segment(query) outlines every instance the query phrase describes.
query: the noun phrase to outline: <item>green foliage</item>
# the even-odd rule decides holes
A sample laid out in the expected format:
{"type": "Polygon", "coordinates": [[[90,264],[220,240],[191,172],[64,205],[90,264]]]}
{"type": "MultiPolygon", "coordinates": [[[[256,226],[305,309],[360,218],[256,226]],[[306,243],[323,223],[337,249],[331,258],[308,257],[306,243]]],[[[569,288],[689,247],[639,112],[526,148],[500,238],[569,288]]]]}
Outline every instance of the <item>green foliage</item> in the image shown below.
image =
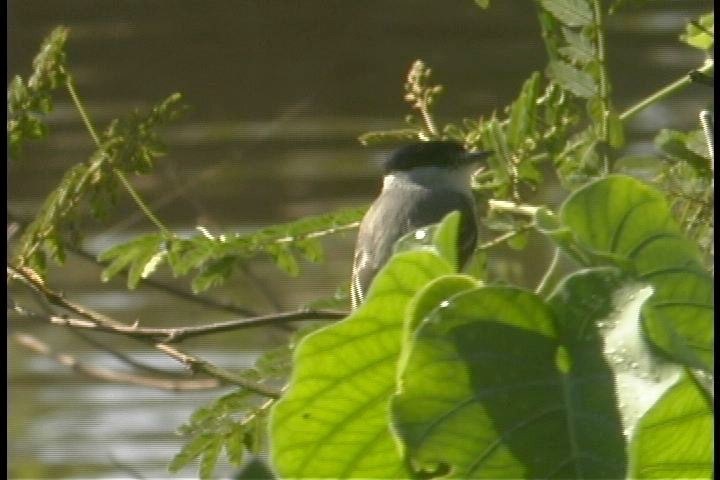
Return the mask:
{"type": "MultiPolygon", "coordinates": [[[[487,225],[513,238],[511,247],[523,248],[528,236],[518,233],[532,226],[552,239],[584,269],[564,277],[548,298],[513,286],[484,285],[470,276],[457,274],[457,214],[400,241],[397,252],[372,284],[365,304],[343,321],[309,334],[317,325],[302,330],[286,345],[265,353],[245,375],[254,380],[284,380],[295,367],[286,393],[273,407],[269,427],[273,463],[280,475],[292,477],[623,478],[708,477],[712,471],[712,412],[707,394],[692,377],[712,374],[713,342],[712,313],[713,202],[712,159],[703,131],[660,131],[655,142],[664,158],[622,156],[628,112],[618,113],[611,102],[612,85],[605,66],[604,12],[597,0],[541,0],[535,4],[549,61],[543,73],[532,71],[513,102],[487,116],[437,125],[432,110],[443,87],[431,81],[431,69],[419,59],[410,66],[403,94],[411,109],[403,128],[362,134],[361,143],[454,139],[471,149],[493,150],[486,169],[475,178],[478,192],[522,204],[545,181],[543,171],[552,170],[572,193],[556,214],[544,207],[529,221],[507,212],[490,212],[487,225]],[[606,176],[611,170],[635,172],[662,191],[625,176],[606,176]]],[[[114,204],[120,182],[160,230],[104,251],[101,260],[110,262],[102,275],[104,282],[126,269],[129,289],[166,263],[176,276],[193,274],[192,287],[196,293],[226,282],[243,263],[264,256],[290,275],[300,274],[300,260],[323,261],[322,237],[354,228],[366,209],[344,210],[266,228],[247,235],[202,233],[187,239],[170,234],[145,207],[123,175],[149,173],[165,150],[156,130],[183,112],[176,93],[146,113],[115,120],[97,137],[98,149],[86,163],[71,166],[22,237],[15,263],[43,272],[49,258],[62,263],[68,246],[79,240],[84,216],[103,217],[114,204]]],[[[243,390],[230,393],[197,411],[180,430],[188,442],[169,467],[174,472],[198,460],[200,478],[210,478],[223,450],[232,465],[241,465],[246,451],[264,450],[268,414],[273,403],[243,390]]],[[[27,83],[15,76],[8,87],[10,156],[17,157],[25,141],[47,135],[41,116],[52,110],[52,91],[65,85],[94,139],[95,132],[75,93],[65,61],[66,28],[59,27],[46,39],[27,83]]],[[[715,19],[712,11],[689,24],[680,39],[692,47],[711,52],[715,19]]],[[[643,0],[615,0],[611,11],[643,0]]],[[[489,0],[474,0],[479,7],[488,8],[489,0]]]]}
{"type": "Polygon", "coordinates": [[[293,277],[300,272],[296,256],[300,255],[308,261],[319,262],[323,260],[324,251],[320,242],[321,237],[349,228],[361,219],[365,208],[343,209],[333,213],[305,217],[297,221],[269,227],[247,235],[234,234],[214,236],[201,227],[202,234],[190,238],[166,237],[161,234],[153,234],[114,247],[99,256],[102,261],[114,259],[112,264],[103,271],[103,280],[107,281],[130,264],[133,268],[128,275],[128,285],[134,287],[139,278],[145,278],[166,261],[176,276],[189,274],[192,270],[198,270],[192,282],[193,291],[197,293],[224,283],[242,262],[262,254],[269,255],[278,267],[293,277]]]}
{"type": "Polygon", "coordinates": [[[101,161],[111,168],[116,168],[125,173],[146,174],[151,172],[154,167],[153,161],[165,154],[165,147],[157,133],[157,128],[178,118],[185,111],[185,106],[181,102],[183,97],[178,93],[174,93],[152,108],[149,113],[144,114],[135,109],[127,119],[114,119],[103,133],[101,137],[101,145],[91,159],[91,163],[101,161]]]}
{"type": "Polygon", "coordinates": [[[26,141],[43,138],[47,133],[47,126],[41,122],[40,117],[52,111],[53,105],[51,94],[55,89],[64,84],[66,77],[65,66],[66,56],[64,51],[68,33],[68,29],[64,27],[57,27],[45,38],[38,54],[33,61],[33,72],[26,84],[18,74],[13,78],[8,89],[8,121],[7,126],[10,157],[17,159],[21,154],[23,145],[26,141]]]}
{"type": "Polygon", "coordinates": [[[570,28],[562,27],[563,37],[566,43],[565,46],[558,48],[559,53],[570,61],[571,63],[584,66],[591,62],[595,57],[595,49],[590,39],[586,34],[574,30],[570,28]]]}
{"type": "MultiPolygon", "coordinates": [[[[173,459],[168,468],[171,473],[175,473],[199,458],[198,477],[203,478],[210,478],[222,451],[231,465],[238,468],[244,463],[246,451],[256,455],[265,450],[268,410],[269,404],[248,390],[239,389],[226,394],[194,412],[187,423],[181,426],[178,431],[185,441],[185,445],[173,459]]],[[[245,370],[242,375],[253,381],[263,380],[286,379],[291,369],[291,356],[296,346],[303,338],[319,328],[318,324],[309,324],[299,329],[291,335],[287,344],[275,349],[266,351],[257,359],[253,368],[245,370]]]]}
{"type": "MultiPolygon", "coordinates": [[[[614,177],[591,183],[608,172],[615,152],[625,145],[623,116],[613,109],[605,70],[599,8],[586,0],[541,1],[544,36],[551,58],[545,84],[537,73],[529,78],[504,116],[444,125],[439,136],[495,152],[477,187],[492,191],[495,197],[521,200],[518,186],[542,183],[538,164],[551,158],[565,187],[578,190],[563,206],[549,234],[588,270],[567,277],[547,301],[513,287],[475,287],[468,277],[441,276],[416,289],[403,314],[385,304],[386,324],[404,317],[399,356],[387,355],[390,360],[397,359],[397,392],[392,401],[392,423],[406,475],[421,478],[437,476],[498,478],[505,477],[621,478],[642,463],[652,465],[648,470],[667,472],[684,462],[711,456],[708,442],[692,453],[688,447],[671,458],[651,449],[657,441],[642,422],[665,403],[666,392],[677,384],[682,366],[712,370],[712,278],[705,274],[699,252],[674,221],[662,194],[628,177],[614,177]]],[[[367,428],[363,398],[380,404],[393,389],[388,383],[391,373],[383,374],[383,389],[369,387],[363,362],[332,362],[331,358],[354,358],[310,337],[300,348],[290,389],[275,411],[271,428],[275,466],[282,475],[394,476],[397,466],[389,449],[363,440],[372,434],[385,440],[384,408],[372,407],[373,429],[367,428]],[[364,394],[359,397],[341,389],[341,385],[364,394]],[[305,352],[328,354],[328,362],[305,352]],[[382,450],[385,463],[373,463],[382,450]],[[326,411],[329,405],[342,405],[339,410],[326,411]]],[[[430,138],[433,124],[430,103],[412,105],[422,113],[424,125],[410,116],[409,128],[361,136],[363,142],[414,138],[430,138]]],[[[686,136],[670,135],[663,149],[685,164],[708,166],[708,154],[686,136]]],[[[365,307],[344,322],[317,333],[317,338],[343,338],[342,347],[361,341],[351,327],[365,307]]],[[[393,261],[377,279],[379,283],[407,276],[393,261]]],[[[418,248],[428,255],[429,242],[403,239],[401,250],[418,248]]],[[[683,417],[677,419],[689,431],[699,428],[683,417]]],[[[709,436],[709,425],[702,423],[701,443],[709,436]]],[[[691,176],[686,173],[675,177],[686,182],[691,176]]],[[[422,78],[428,86],[429,68],[422,78]]],[[[680,477],[691,470],[679,468],[680,477]]]]}
{"type": "MultiPolygon", "coordinates": [[[[20,265],[26,265],[41,273],[45,271],[47,256],[62,264],[68,243],[65,235],[70,234],[70,244],[77,243],[80,237],[82,219],[89,213],[97,218],[102,218],[114,203],[120,174],[137,174],[148,173],[154,159],[162,155],[162,145],[154,132],[160,125],[176,117],[181,110],[179,94],[173,94],[144,115],[135,112],[126,120],[114,120],[102,136],[101,145],[86,163],[79,163],[69,169],[58,186],[46,199],[34,221],[26,228],[20,240],[15,261],[20,265]]],[[[131,250],[140,254],[148,253],[136,245],[131,250]]],[[[133,285],[137,282],[136,278],[128,281],[133,285]]],[[[141,273],[145,265],[137,265],[141,273]]]]}
{"type": "MultiPolygon", "coordinates": [[[[47,198],[35,220],[27,227],[19,243],[15,262],[44,273],[48,257],[63,264],[68,245],[79,242],[82,218],[88,213],[102,219],[116,200],[119,182],[141,203],[125,178],[124,174],[146,174],[152,171],[155,161],[164,154],[165,148],[156,131],[159,127],[177,118],[184,110],[180,94],[173,94],[144,114],[134,110],[127,119],[114,119],[97,139],[98,148],[86,163],[77,164],[70,169],[58,186],[47,198]]],[[[177,276],[198,270],[192,284],[194,291],[199,292],[223,283],[231,276],[239,262],[260,254],[269,254],[278,266],[292,276],[299,273],[296,254],[314,262],[323,261],[323,250],[318,238],[345,228],[361,219],[364,209],[354,209],[299,220],[290,224],[270,227],[249,235],[219,236],[202,235],[189,239],[180,239],[164,231],[142,237],[114,247],[99,257],[113,262],[103,271],[102,279],[106,281],[128,268],[128,288],[134,288],[140,279],[148,276],[165,261],[177,276]]],[[[8,124],[9,135],[17,137],[18,149],[22,139],[22,124],[32,121],[35,129],[43,129],[33,116],[36,111],[48,112],[51,106],[50,91],[66,80],[64,45],[68,29],[58,28],[47,39],[41,52],[34,61],[35,71],[26,88],[19,77],[12,81],[9,92],[11,119],[8,124]]],[[[81,115],[90,124],[78,101],[74,96],[81,115]]]]}
{"type": "MultiPolygon", "coordinates": [[[[662,441],[646,433],[645,414],[658,408],[686,365],[710,369],[712,328],[711,280],[704,276],[695,247],[681,236],[660,193],[628,177],[612,176],[581,188],[564,203],[558,219],[544,218],[542,225],[557,224],[548,233],[589,268],[566,277],[547,300],[516,287],[480,286],[468,277],[453,275],[450,265],[424,243],[395,255],[372,284],[367,302],[351,316],[304,339],[296,352],[295,369],[286,395],[274,406],[270,428],[274,466],[283,477],[430,477],[440,475],[456,478],[623,478],[630,462],[668,470],[690,458],[681,453],[672,458],[647,446],[662,441]],[[672,277],[693,273],[700,280],[672,277]],[[400,448],[400,459],[392,445],[393,437],[400,448]]],[[[454,246],[450,215],[436,231],[434,241],[454,246]]],[[[694,459],[710,456],[709,442],[701,452],[687,453],[694,459]]],[[[696,422],[682,428],[698,429],[696,422]]],[[[681,416],[677,422],[695,422],[681,416]]]]}
{"type": "Polygon", "coordinates": [[[706,269],[712,269],[713,258],[714,214],[713,201],[714,195],[711,157],[703,131],[699,129],[688,132],[663,129],[655,136],[655,144],[663,156],[636,156],[632,155],[621,157],[616,163],[616,171],[640,177],[656,186],[664,192],[670,203],[674,219],[679,223],[684,234],[698,245],[703,255],[703,263],[706,269]]]}
{"type": "Polygon", "coordinates": [[[232,275],[239,262],[253,258],[261,254],[270,255],[276,265],[290,275],[297,275],[299,271],[296,255],[300,255],[307,260],[314,262],[322,261],[324,252],[320,241],[321,237],[349,228],[361,219],[365,208],[344,209],[333,213],[305,217],[297,221],[269,227],[247,235],[213,236],[208,233],[188,239],[173,238],[168,241],[168,254],[166,259],[175,275],[184,275],[193,270],[199,270],[192,282],[193,291],[198,292],[223,283],[232,275]]]}
{"type": "Polygon", "coordinates": [[[102,281],[107,281],[116,274],[129,266],[128,281],[128,288],[134,289],[141,278],[145,278],[154,270],[165,254],[163,236],[158,234],[151,234],[138,237],[124,244],[118,245],[100,255],[99,261],[112,261],[109,266],[104,269],[101,275],[102,281]]]}
{"type": "Polygon", "coordinates": [[[567,286],[556,294],[558,310],[574,306],[568,326],[577,326],[577,318],[585,318],[588,327],[582,335],[569,335],[556,320],[553,310],[537,296],[514,287],[486,287],[466,291],[450,298],[426,317],[415,333],[407,363],[399,365],[399,391],[392,399],[392,421],[406,449],[407,464],[414,473],[444,469],[453,478],[619,478],[625,470],[620,420],[612,396],[612,376],[599,351],[597,334],[593,334],[592,320],[610,310],[610,300],[596,294],[602,308],[596,303],[580,307],[574,295],[579,289],[573,283],[591,282],[595,288],[605,280],[596,272],[569,279],[567,286]],[[569,365],[561,367],[556,362],[560,354],[569,365]]]}
{"type": "Polygon", "coordinates": [[[432,71],[422,60],[416,60],[411,66],[404,85],[404,100],[408,102],[412,108],[420,114],[421,120],[411,114],[406,117],[406,122],[413,128],[367,132],[359,137],[359,141],[365,145],[379,142],[409,140],[427,140],[439,137],[438,133],[430,112],[430,108],[435,102],[437,97],[443,90],[442,86],[428,84],[432,71]]]}
{"type": "Polygon", "coordinates": [[[548,74],[560,84],[565,89],[577,96],[583,98],[590,98],[596,95],[598,90],[596,82],[590,74],[575,68],[568,64],[560,61],[550,63],[548,67],[548,74]]]}
{"type": "Polygon", "coordinates": [[[181,426],[178,433],[189,440],[181,451],[175,456],[168,467],[170,472],[175,473],[196,459],[200,457],[199,478],[210,478],[223,447],[229,461],[237,468],[242,464],[245,450],[257,451],[262,438],[260,434],[266,421],[266,411],[257,405],[257,399],[248,390],[236,390],[221,397],[209,405],[195,411],[187,424],[181,426]]]}
{"type": "Polygon", "coordinates": [[[703,270],[700,253],[695,245],[684,237],[672,217],[666,201],[659,192],[629,177],[610,176],[576,192],[564,204],[560,213],[561,222],[572,231],[572,247],[568,250],[586,265],[609,264],[622,268],[653,287],[654,293],[645,304],[642,311],[644,328],[657,347],[676,361],[710,371],[713,363],[713,315],[712,278],[703,270]]]}
{"type": "Polygon", "coordinates": [[[713,409],[710,401],[702,395],[701,391],[689,375],[685,375],[648,411],[639,423],[635,441],[633,445],[630,477],[641,479],[713,478],[713,409]]]}
{"type": "Polygon", "coordinates": [[[680,35],[680,40],[691,46],[708,52],[712,49],[714,42],[714,12],[710,12],[700,16],[697,21],[688,23],[686,27],[686,31],[680,35]]]}
{"type": "Polygon", "coordinates": [[[703,133],[700,129],[687,133],[666,129],[661,129],[655,139],[655,143],[660,150],[671,159],[675,161],[684,161],[691,165],[697,172],[697,174],[706,177],[711,176],[711,162],[709,153],[704,138],[703,133]]]}
{"type": "Polygon", "coordinates": [[[584,0],[541,0],[542,7],[555,16],[559,21],[568,26],[573,27],[583,27],[593,24],[593,15],[588,1],[584,0]]]}
{"type": "Polygon", "coordinates": [[[403,469],[387,421],[388,409],[387,400],[395,385],[395,364],[400,353],[404,310],[415,292],[433,278],[452,272],[451,265],[430,251],[399,252],[383,269],[369,290],[367,299],[360,309],[343,321],[318,331],[303,340],[296,351],[294,372],[287,393],[275,406],[271,415],[270,430],[273,441],[273,462],[281,476],[298,478],[307,477],[330,477],[341,478],[358,477],[385,478],[402,476],[403,469]]]}

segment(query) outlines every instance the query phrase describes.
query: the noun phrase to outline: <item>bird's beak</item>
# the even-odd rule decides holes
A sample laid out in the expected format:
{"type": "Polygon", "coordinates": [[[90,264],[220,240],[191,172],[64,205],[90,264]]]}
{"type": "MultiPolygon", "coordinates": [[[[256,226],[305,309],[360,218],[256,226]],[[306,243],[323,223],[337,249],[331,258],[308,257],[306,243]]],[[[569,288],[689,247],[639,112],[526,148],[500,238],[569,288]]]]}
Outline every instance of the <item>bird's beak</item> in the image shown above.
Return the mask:
{"type": "Polygon", "coordinates": [[[463,163],[478,163],[484,160],[490,156],[495,152],[492,151],[479,151],[475,152],[466,152],[462,155],[462,159],[463,163]]]}

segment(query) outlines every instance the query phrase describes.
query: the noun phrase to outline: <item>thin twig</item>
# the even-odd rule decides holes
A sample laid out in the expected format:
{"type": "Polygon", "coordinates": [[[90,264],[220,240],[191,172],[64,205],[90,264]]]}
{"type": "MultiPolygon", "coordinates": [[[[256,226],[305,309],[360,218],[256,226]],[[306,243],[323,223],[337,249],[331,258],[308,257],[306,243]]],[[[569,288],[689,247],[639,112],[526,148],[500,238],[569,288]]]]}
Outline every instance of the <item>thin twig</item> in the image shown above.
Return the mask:
{"type": "MultiPolygon", "coordinates": [[[[595,29],[594,27],[597,52],[597,61],[599,82],[598,97],[602,105],[602,117],[600,123],[600,139],[604,142],[608,142],[609,138],[609,125],[610,103],[606,69],[607,69],[605,54],[605,44],[603,20],[601,0],[592,0],[595,29]]],[[[603,174],[605,176],[609,174],[609,162],[607,152],[600,153],[602,162],[603,174]]]]}
{"type": "MultiPolygon", "coordinates": [[[[211,179],[233,163],[235,159],[228,158],[217,163],[192,176],[181,186],[152,201],[149,206],[156,211],[170,204],[183,194],[184,189],[195,187],[201,183],[211,179]]],[[[272,121],[268,127],[257,140],[256,145],[260,146],[278,132],[286,128],[287,123],[300,116],[311,105],[317,94],[313,93],[300,99],[295,103],[289,106],[277,119],[272,121]]],[[[109,228],[107,233],[112,233],[127,230],[144,217],[136,211],[109,228]]],[[[253,147],[241,152],[241,155],[251,157],[255,151],[253,147]]]]}
{"type": "MultiPolygon", "coordinates": [[[[65,85],[70,95],[72,100],[82,119],[85,126],[97,147],[100,149],[104,157],[109,158],[104,149],[99,137],[75,89],[73,79],[70,73],[62,69],[66,77],[65,85]]],[[[111,165],[112,169],[135,202],[145,215],[159,230],[165,236],[170,238],[171,234],[169,231],[152,212],[126,178],[122,171],[111,165]]]]}
{"type": "Polygon", "coordinates": [[[137,480],[146,480],[146,478],[132,467],[126,464],[121,462],[110,453],[108,453],[108,458],[111,464],[120,470],[130,475],[130,478],[137,480]]]}
{"type": "Polygon", "coordinates": [[[48,288],[40,277],[33,270],[28,267],[24,267],[16,268],[7,264],[7,273],[8,277],[18,279],[27,285],[37,294],[42,298],[46,299],[50,304],[61,307],[74,312],[84,318],[96,324],[109,329],[119,329],[128,328],[128,325],[101,314],[81,305],[72,302],[66,299],[63,295],[48,288]]]}
{"type": "Polygon", "coordinates": [[[162,328],[148,327],[141,327],[137,325],[111,326],[100,324],[93,321],[65,316],[32,314],[23,310],[15,310],[20,314],[43,320],[53,325],[66,326],[71,328],[117,334],[138,339],[145,339],[165,344],[177,343],[189,338],[252,327],[298,321],[317,320],[338,320],[346,317],[350,312],[330,310],[301,310],[233,320],[205,325],[198,325],[183,327],[162,328]]]}
{"type": "Polygon", "coordinates": [[[270,307],[276,311],[281,311],[282,308],[274,293],[265,283],[260,280],[250,267],[247,261],[239,261],[239,269],[242,273],[250,282],[250,283],[254,288],[265,300],[270,306],[270,307]]]}
{"type": "MultiPolygon", "coordinates": [[[[259,415],[267,411],[276,403],[278,399],[270,398],[257,408],[253,413],[249,415],[240,422],[240,426],[246,426],[259,415]]],[[[289,383],[286,383],[280,390],[281,396],[289,387],[289,383]]]]}
{"type": "Polygon", "coordinates": [[[196,356],[185,353],[173,346],[163,343],[157,343],[156,348],[185,365],[194,372],[202,372],[219,379],[238,385],[254,392],[273,399],[279,398],[281,394],[279,390],[246,378],[219,367],[196,356]]]}
{"type": "Polygon", "coordinates": [[[714,173],[714,142],[713,119],[713,114],[707,110],[702,110],[699,115],[700,122],[708,151],[710,159],[710,167],[711,173],[714,173]]]}
{"type": "Polygon", "coordinates": [[[54,352],[48,345],[35,337],[24,333],[15,333],[12,338],[15,342],[30,350],[53,359],[60,364],[69,367],[76,372],[89,377],[103,380],[108,382],[135,385],[173,391],[203,390],[214,389],[222,386],[219,380],[215,378],[191,380],[184,380],[157,378],[137,375],[85,364],[68,354],[54,352]]]}
{"type": "Polygon", "coordinates": [[[697,74],[704,75],[708,74],[714,70],[714,63],[713,59],[707,59],[704,65],[697,69],[685,75],[679,79],[664,87],[629,108],[619,116],[620,121],[624,121],[630,118],[643,109],[652,104],[691,84],[697,74]]]}
{"type": "Polygon", "coordinates": [[[508,212],[521,215],[533,217],[542,207],[533,205],[521,204],[509,201],[502,200],[490,199],[488,203],[490,210],[497,211],[508,212]]]}
{"type": "Polygon", "coordinates": [[[188,338],[246,328],[299,321],[314,320],[338,320],[346,317],[350,313],[345,311],[304,309],[293,311],[238,319],[204,325],[196,325],[181,327],[158,328],[154,327],[141,327],[137,324],[127,325],[108,318],[73,303],[46,287],[39,278],[34,278],[23,269],[18,270],[11,266],[7,266],[8,274],[20,278],[38,294],[48,299],[51,303],[58,304],[84,317],[80,319],[49,315],[50,323],[58,325],[65,325],[70,327],[121,334],[127,336],[139,338],[146,338],[164,343],[172,343],[179,342],[188,338]]]}
{"type": "Polygon", "coordinates": [[[533,224],[525,224],[512,231],[509,231],[501,235],[478,246],[478,250],[485,250],[496,246],[502,243],[519,235],[524,232],[533,228],[533,224]]]}
{"type": "Polygon", "coordinates": [[[177,378],[181,377],[181,374],[154,367],[137,361],[131,357],[117,350],[102,342],[101,342],[89,335],[81,329],[73,329],[70,329],[70,331],[87,343],[111,355],[120,361],[136,369],[157,375],[177,378]]]}

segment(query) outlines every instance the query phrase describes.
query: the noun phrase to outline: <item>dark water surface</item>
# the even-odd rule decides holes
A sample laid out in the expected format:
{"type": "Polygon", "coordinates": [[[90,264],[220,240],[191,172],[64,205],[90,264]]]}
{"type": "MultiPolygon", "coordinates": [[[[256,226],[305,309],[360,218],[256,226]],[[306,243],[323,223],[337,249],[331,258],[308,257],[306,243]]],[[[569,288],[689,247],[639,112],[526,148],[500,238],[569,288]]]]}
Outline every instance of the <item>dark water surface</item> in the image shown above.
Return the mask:
{"type": "MultiPolygon", "coordinates": [[[[164,2],[156,0],[137,1],[79,0],[52,2],[10,0],[8,4],[8,76],[29,74],[31,61],[43,37],[58,23],[71,27],[67,58],[82,99],[99,127],[135,108],[146,108],[174,91],[182,92],[191,109],[183,118],[163,130],[170,150],[153,175],[132,180],[157,213],[174,231],[190,233],[195,225],[204,225],[213,232],[246,232],[264,225],[368,203],[378,188],[378,164],[386,150],[360,147],[356,137],[368,130],[401,127],[407,108],[402,99],[404,77],[412,61],[419,57],[433,68],[435,80],[447,87],[436,109],[439,122],[488,114],[510,102],[530,72],[546,63],[532,2],[520,0],[497,1],[488,12],[481,11],[470,1],[405,0],[352,2],[333,0],[295,2],[274,0],[164,2]]],[[[219,392],[177,394],[90,381],[11,342],[9,346],[9,474],[11,478],[88,478],[131,477],[135,471],[145,478],[170,478],[164,467],[181,444],[173,432],[195,408],[218,396],[219,392]]],[[[685,22],[711,8],[710,2],[685,0],[622,13],[609,19],[609,68],[614,81],[614,103],[622,109],[702,63],[701,54],[675,41],[685,22]]],[[[144,325],[185,325],[230,319],[231,315],[181,300],[145,286],[127,294],[122,281],[100,284],[98,267],[72,256],[65,268],[51,271],[49,282],[72,299],[128,322],[140,319],[144,325]]],[[[318,298],[331,296],[349,275],[353,234],[327,241],[327,261],[319,265],[302,265],[305,275],[291,280],[266,262],[253,263],[252,275],[212,292],[215,297],[263,312],[293,309],[318,298]]],[[[26,158],[9,166],[9,209],[13,214],[29,219],[67,168],[92,153],[91,141],[65,92],[58,92],[56,109],[50,116],[51,138],[28,148],[26,158]]],[[[708,93],[693,85],[680,95],[645,111],[630,124],[630,151],[651,152],[653,128],[694,129],[708,93]]],[[[283,342],[282,330],[217,335],[185,343],[186,349],[228,367],[247,367],[263,348],[283,342]]],[[[121,198],[119,207],[106,224],[94,225],[84,247],[94,253],[151,228],[127,198],[121,198]]],[[[60,352],[71,352],[86,363],[121,368],[116,360],[91,348],[67,331],[29,324],[11,316],[9,332],[32,332],[60,352]]],[[[517,259],[505,262],[497,275],[532,285],[545,265],[534,265],[532,251],[509,253],[517,259]]],[[[149,364],[176,368],[172,361],[127,341],[104,338],[149,364]]],[[[194,465],[176,477],[194,477],[194,465]]],[[[18,300],[30,298],[20,291],[18,300]]]]}

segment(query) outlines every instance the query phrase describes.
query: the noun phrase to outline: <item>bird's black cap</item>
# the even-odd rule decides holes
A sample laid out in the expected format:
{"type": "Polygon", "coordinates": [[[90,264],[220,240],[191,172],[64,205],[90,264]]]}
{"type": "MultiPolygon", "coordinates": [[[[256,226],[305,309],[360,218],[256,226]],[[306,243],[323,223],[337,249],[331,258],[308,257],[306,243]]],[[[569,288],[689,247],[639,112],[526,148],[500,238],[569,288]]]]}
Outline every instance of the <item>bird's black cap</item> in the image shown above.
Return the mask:
{"type": "Polygon", "coordinates": [[[489,156],[491,152],[467,152],[460,143],[453,141],[426,141],[405,145],[395,150],[387,159],[384,164],[384,173],[388,174],[394,171],[406,171],[417,167],[432,166],[456,167],[485,159],[489,156]]]}

